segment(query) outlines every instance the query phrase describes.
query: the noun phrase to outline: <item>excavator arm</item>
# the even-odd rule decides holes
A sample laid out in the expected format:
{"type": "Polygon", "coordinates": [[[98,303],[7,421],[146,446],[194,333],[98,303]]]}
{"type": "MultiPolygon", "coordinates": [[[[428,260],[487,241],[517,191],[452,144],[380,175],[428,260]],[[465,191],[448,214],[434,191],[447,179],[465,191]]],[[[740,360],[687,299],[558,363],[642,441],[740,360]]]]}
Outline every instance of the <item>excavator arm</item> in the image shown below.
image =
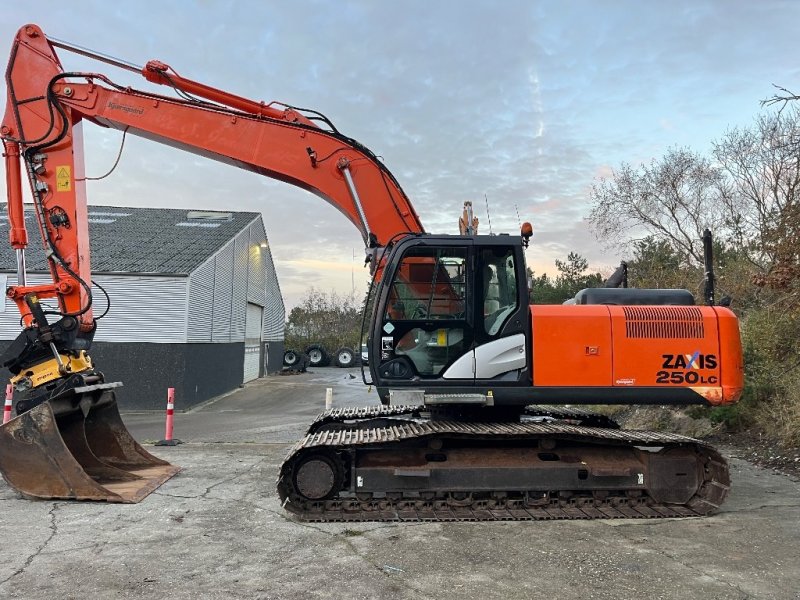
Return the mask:
{"type": "Polygon", "coordinates": [[[165,64],[151,60],[143,69],[48,37],[34,24],[21,28],[14,41],[6,74],[8,101],[0,132],[4,144],[11,246],[17,251],[17,282],[6,290],[21,312],[23,331],[0,357],[0,362],[12,372],[17,418],[0,429],[0,469],[11,485],[31,496],[137,502],[179,470],[149,454],[134,441],[120,420],[114,390],[120,383],[106,383],[87,354],[97,325],[92,308],[92,289],[82,129],[84,121],[130,133],[298,186],[322,197],[345,215],[359,230],[374,268],[379,268],[379,250],[404,234],[423,233],[423,226],[395,177],[368,148],[339,132],[323,114],[286,105],[254,101],[181,77],[165,64]],[[71,51],[141,75],[150,82],[170,87],[179,98],[119,86],[104,74],[65,72],[55,49],[71,51]],[[22,189],[23,170],[29,180],[36,222],[50,268],[52,283],[29,285],[24,257],[28,239],[22,189]],[[56,299],[58,310],[46,309],[45,299],[56,299]]]}
{"type": "Polygon", "coordinates": [[[0,357],[0,363],[11,371],[17,418],[0,429],[0,470],[10,484],[27,495],[45,498],[74,498],[129,502],[138,501],[179,470],[144,451],[129,434],[119,416],[114,390],[120,383],[106,383],[88,355],[96,325],[93,305],[82,128],[84,121],[130,133],[301,187],[329,201],[357,227],[367,248],[373,271],[381,273],[381,249],[405,234],[423,233],[423,226],[395,177],[367,147],[340,133],[323,114],[278,103],[256,102],[182,77],[165,64],[152,60],[143,68],[47,37],[37,25],[26,25],[16,35],[6,72],[7,104],[1,127],[7,178],[9,240],[17,255],[17,281],[6,292],[19,308],[23,330],[0,357]],[[170,87],[176,95],[171,97],[118,85],[104,74],[65,72],[56,50],[67,50],[141,75],[151,83],[170,87]],[[23,170],[30,184],[36,225],[42,240],[53,281],[32,286],[27,280],[25,257],[28,240],[22,189],[23,170]],[[45,308],[47,299],[56,299],[58,310],[45,308]]]}

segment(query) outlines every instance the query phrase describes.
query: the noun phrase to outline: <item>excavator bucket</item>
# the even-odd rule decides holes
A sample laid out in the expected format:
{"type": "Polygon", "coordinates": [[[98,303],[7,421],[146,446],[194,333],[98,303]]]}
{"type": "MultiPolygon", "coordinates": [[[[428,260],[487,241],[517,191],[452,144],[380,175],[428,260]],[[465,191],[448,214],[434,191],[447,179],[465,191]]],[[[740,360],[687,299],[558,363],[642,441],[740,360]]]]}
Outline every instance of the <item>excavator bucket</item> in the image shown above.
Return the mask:
{"type": "Polygon", "coordinates": [[[18,416],[0,427],[0,471],[9,485],[24,495],[35,498],[103,501],[123,503],[138,503],[181,469],[153,456],[137,443],[123,424],[111,383],[76,389],[76,395],[68,399],[47,401],[18,416]]]}

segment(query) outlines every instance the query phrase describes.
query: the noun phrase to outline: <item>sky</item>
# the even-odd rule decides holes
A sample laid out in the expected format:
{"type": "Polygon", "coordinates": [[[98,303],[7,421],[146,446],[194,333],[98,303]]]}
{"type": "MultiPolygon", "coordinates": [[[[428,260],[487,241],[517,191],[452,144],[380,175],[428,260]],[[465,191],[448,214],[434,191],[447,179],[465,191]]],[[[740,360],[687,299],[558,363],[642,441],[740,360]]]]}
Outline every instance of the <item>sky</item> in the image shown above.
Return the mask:
{"type": "MultiPolygon", "coordinates": [[[[492,1],[236,1],[228,0],[107,2],[39,0],[35,3],[7,2],[0,25],[0,47],[9,48],[17,29],[27,23],[39,24],[47,35],[139,64],[158,58],[184,76],[256,100],[276,100],[324,112],[342,132],[367,145],[383,159],[407,193],[428,232],[455,233],[463,201],[472,200],[483,232],[518,232],[520,220],[532,222],[535,234],[526,260],[534,272],[555,275],[554,261],[575,250],[587,258],[592,269],[608,273],[624,256],[595,239],[587,221],[591,186],[625,161],[635,165],[660,157],[672,146],[688,146],[703,153],[731,127],[748,125],[761,109],[760,101],[773,93],[772,83],[800,90],[800,2],[791,0],[650,2],[631,0],[492,1]]],[[[367,283],[361,238],[354,226],[320,198],[298,188],[129,135],[119,165],[109,178],[88,184],[89,205],[141,206],[262,212],[287,310],[297,304],[309,287],[362,297],[367,283]]],[[[84,127],[87,176],[108,172],[119,151],[121,133],[89,125],[84,127]]],[[[165,94],[133,74],[59,51],[65,69],[98,71],[121,83],[165,94]]]]}

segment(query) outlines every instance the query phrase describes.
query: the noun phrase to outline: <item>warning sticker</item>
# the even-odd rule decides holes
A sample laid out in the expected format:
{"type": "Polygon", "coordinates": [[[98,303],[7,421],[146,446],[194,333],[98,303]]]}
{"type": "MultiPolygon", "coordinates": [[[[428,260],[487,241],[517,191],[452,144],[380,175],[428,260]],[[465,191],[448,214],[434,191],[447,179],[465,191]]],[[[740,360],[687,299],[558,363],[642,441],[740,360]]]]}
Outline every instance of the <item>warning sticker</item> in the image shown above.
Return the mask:
{"type": "Polygon", "coordinates": [[[58,166],[56,169],[56,191],[61,192],[66,192],[71,191],[71,166],[58,166]]]}

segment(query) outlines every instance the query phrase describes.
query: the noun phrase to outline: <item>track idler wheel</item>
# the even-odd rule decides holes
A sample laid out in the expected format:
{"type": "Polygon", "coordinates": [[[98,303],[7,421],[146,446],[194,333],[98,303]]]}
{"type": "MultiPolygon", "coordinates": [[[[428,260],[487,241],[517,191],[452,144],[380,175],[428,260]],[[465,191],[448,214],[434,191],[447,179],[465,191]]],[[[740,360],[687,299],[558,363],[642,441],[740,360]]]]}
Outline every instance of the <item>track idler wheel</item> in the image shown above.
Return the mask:
{"type": "Polygon", "coordinates": [[[301,459],[294,468],[293,481],[295,489],[299,495],[308,500],[315,501],[330,499],[342,488],[344,477],[344,466],[339,458],[333,454],[321,453],[313,453],[301,459]]]}

